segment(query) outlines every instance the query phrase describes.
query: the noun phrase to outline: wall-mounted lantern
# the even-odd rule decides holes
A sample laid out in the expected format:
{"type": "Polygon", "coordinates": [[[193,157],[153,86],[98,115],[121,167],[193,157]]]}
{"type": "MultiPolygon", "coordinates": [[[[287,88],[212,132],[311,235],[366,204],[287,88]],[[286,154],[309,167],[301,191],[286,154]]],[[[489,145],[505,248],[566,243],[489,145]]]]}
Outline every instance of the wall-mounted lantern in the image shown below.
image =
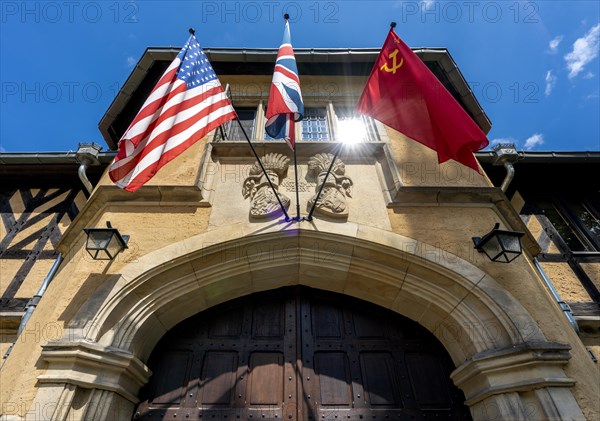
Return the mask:
{"type": "Polygon", "coordinates": [[[86,249],[90,255],[95,260],[113,260],[117,254],[127,248],[127,244],[129,239],[129,235],[121,235],[118,230],[112,227],[109,221],[107,221],[107,228],[85,228],[83,229],[87,236],[86,249]]]}
{"type": "Polygon", "coordinates": [[[489,259],[495,262],[499,262],[508,263],[512,261],[522,254],[521,238],[525,233],[498,229],[500,224],[496,223],[493,229],[482,237],[473,237],[472,239],[476,249],[480,252],[485,253],[489,259]]]}

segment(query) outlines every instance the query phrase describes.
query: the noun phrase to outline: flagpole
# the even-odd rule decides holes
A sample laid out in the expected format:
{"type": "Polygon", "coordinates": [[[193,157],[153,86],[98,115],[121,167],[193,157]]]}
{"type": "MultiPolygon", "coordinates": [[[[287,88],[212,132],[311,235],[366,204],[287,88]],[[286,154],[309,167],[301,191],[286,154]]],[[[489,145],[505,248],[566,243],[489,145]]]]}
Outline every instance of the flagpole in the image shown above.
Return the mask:
{"type": "MultiPolygon", "coordinates": [[[[257,161],[272,190],[276,198],[285,217],[285,221],[288,222],[291,220],[273,184],[256,151],[239,118],[236,112],[236,120],[257,161]]],[[[195,30],[192,28],[189,29],[190,34],[195,35],[195,30]]],[[[233,101],[229,97],[232,108],[233,108],[233,101]]],[[[220,127],[222,131],[222,126],[220,126],[220,127]]],[[[226,86],[229,87],[229,85],[226,86]]]]}
{"type": "Polygon", "coordinates": [[[343,144],[344,143],[340,142],[335,152],[324,179],[320,187],[316,197],[306,218],[306,220],[311,221],[312,219],[312,215],[314,212],[319,199],[321,194],[323,190],[328,177],[329,176],[334,164],[341,149],[343,144]]]}
{"type": "MultiPolygon", "coordinates": [[[[296,203],[297,217],[294,219],[297,221],[301,221],[300,210],[299,186],[298,179],[297,156],[296,152],[295,131],[295,114],[291,113],[289,116],[289,130],[290,144],[293,145],[294,165],[295,178],[296,196],[296,203]]],[[[284,20],[287,24],[289,20],[289,14],[285,13],[284,16],[284,20]]]]}
{"type": "Polygon", "coordinates": [[[270,186],[280,206],[285,217],[285,221],[288,222],[291,220],[276,190],[259,157],[246,132],[238,116],[236,120],[250,147],[270,186]]]}
{"type": "Polygon", "coordinates": [[[298,176],[297,161],[296,148],[295,137],[295,133],[294,114],[293,113],[288,117],[290,118],[289,122],[290,128],[289,130],[291,143],[293,143],[294,161],[295,180],[296,194],[296,205],[297,215],[296,220],[299,221],[301,220],[300,213],[300,206],[298,176]]]}

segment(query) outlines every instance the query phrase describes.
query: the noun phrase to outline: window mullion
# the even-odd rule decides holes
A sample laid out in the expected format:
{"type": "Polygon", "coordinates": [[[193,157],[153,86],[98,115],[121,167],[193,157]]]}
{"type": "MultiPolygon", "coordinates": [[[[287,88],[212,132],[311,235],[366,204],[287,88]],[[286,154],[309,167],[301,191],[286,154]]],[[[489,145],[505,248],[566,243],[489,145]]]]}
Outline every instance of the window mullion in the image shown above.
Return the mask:
{"type": "Polygon", "coordinates": [[[331,101],[328,101],[327,106],[327,116],[328,124],[329,140],[340,141],[337,137],[338,129],[337,122],[337,118],[331,101]]]}
{"type": "Polygon", "coordinates": [[[569,203],[569,201],[563,198],[556,199],[556,207],[559,213],[561,213],[571,227],[574,232],[581,242],[590,250],[599,250],[598,244],[593,237],[593,235],[587,228],[569,203]]]}

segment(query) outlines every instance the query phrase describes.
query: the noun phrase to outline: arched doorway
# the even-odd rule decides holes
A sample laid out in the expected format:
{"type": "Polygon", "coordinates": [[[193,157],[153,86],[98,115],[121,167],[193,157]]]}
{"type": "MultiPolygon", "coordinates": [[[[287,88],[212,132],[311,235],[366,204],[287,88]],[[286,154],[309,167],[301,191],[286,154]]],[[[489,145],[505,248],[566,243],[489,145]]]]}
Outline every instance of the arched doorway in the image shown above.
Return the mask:
{"type": "Polygon", "coordinates": [[[215,307],[181,322],[167,333],[156,346],[147,364],[154,374],[140,394],[141,401],[134,413],[134,420],[181,419],[200,420],[317,420],[403,419],[410,420],[429,419],[468,420],[472,418],[464,402],[464,394],[453,385],[449,377],[454,367],[448,355],[437,339],[421,326],[391,311],[345,296],[305,287],[288,287],[277,290],[254,294],[215,307]]]}

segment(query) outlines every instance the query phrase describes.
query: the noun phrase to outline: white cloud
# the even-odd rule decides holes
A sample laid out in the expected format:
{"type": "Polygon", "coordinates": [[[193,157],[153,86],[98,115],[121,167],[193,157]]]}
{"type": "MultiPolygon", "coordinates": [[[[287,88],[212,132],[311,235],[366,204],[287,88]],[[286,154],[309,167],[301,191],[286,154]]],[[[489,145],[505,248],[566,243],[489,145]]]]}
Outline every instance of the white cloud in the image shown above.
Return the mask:
{"type": "Polygon", "coordinates": [[[435,0],[423,0],[421,3],[425,9],[429,9],[432,4],[433,6],[433,4],[435,0]]]}
{"type": "Polygon", "coordinates": [[[132,68],[137,64],[137,60],[132,56],[128,56],[126,60],[126,67],[131,69],[132,68]]]}
{"type": "Polygon", "coordinates": [[[513,138],[511,137],[507,137],[505,138],[498,138],[490,140],[490,142],[488,148],[492,148],[498,144],[502,144],[511,143],[516,145],[517,141],[513,138]]]}
{"type": "Polygon", "coordinates": [[[594,75],[591,71],[589,71],[583,76],[585,80],[586,79],[591,79],[595,76],[594,75]]]}
{"type": "Polygon", "coordinates": [[[585,99],[587,100],[591,100],[600,98],[600,93],[597,91],[593,93],[587,95],[585,99]]]}
{"type": "Polygon", "coordinates": [[[559,45],[562,40],[563,40],[563,36],[561,35],[559,36],[557,36],[550,41],[549,43],[550,53],[556,53],[559,45]]]}
{"type": "MultiPolygon", "coordinates": [[[[544,143],[543,134],[537,133],[526,139],[524,144],[523,149],[530,150],[544,143]]],[[[517,145],[516,147],[518,148],[519,141],[514,138],[509,136],[509,137],[500,138],[496,138],[491,140],[490,141],[489,147],[493,147],[499,144],[504,144],[511,143],[517,145]]]]}
{"type": "Polygon", "coordinates": [[[529,150],[533,149],[534,148],[539,145],[542,145],[544,142],[543,135],[539,133],[536,133],[531,136],[527,139],[526,140],[524,145],[524,149],[529,150]]]}
{"type": "Polygon", "coordinates": [[[557,77],[552,73],[552,70],[548,70],[546,74],[545,80],[546,84],[545,89],[545,95],[548,97],[556,85],[557,81],[557,77]]]}
{"type": "Polygon", "coordinates": [[[582,37],[577,39],[573,44],[573,50],[564,56],[569,72],[568,78],[572,79],[585,69],[583,68],[598,56],[598,52],[600,45],[600,23],[593,27],[582,37]]]}

